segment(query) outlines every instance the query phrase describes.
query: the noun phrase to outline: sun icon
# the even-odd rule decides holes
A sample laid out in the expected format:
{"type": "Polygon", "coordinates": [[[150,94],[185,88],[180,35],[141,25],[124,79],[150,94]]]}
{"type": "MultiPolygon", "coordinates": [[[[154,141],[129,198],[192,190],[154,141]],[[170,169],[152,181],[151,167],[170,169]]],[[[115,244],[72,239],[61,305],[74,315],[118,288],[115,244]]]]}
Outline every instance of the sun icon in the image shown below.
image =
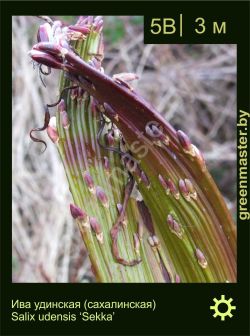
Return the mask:
{"type": "Polygon", "coordinates": [[[213,300],[215,304],[214,306],[210,306],[210,309],[215,311],[215,314],[214,312],[213,317],[221,316],[221,321],[224,321],[226,316],[231,317],[229,318],[233,317],[233,313],[232,315],[231,311],[236,309],[236,306],[231,305],[231,302],[234,300],[231,298],[227,300],[225,299],[225,295],[221,295],[221,299],[219,300],[215,298],[213,300]],[[223,309],[223,311],[221,311],[222,306],[226,306],[226,309],[223,309]]]}

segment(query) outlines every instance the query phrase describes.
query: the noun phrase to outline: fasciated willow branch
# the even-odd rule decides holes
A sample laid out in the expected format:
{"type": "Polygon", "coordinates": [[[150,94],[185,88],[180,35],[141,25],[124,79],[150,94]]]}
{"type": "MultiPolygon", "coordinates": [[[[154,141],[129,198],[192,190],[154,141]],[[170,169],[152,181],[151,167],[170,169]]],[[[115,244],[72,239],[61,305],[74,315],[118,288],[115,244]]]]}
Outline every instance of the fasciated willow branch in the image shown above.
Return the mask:
{"type": "MultiPolygon", "coordinates": [[[[141,278],[145,281],[186,282],[236,282],[236,230],[230,214],[220,193],[207,169],[201,152],[190,140],[184,132],[175,130],[154,108],[135,92],[131,86],[126,84],[123,77],[115,76],[111,78],[104,74],[101,64],[103,49],[101,33],[102,19],[87,17],[79,20],[75,26],[71,26],[55,40],[51,37],[41,41],[32,48],[30,55],[35,61],[53,68],[63,70],[60,86],[62,90],[69,85],[78,86],[78,93],[73,90],[67,94],[67,102],[64,111],[59,108],[57,115],[57,129],[52,132],[62,159],[76,206],[82,211],[86,206],[89,193],[92,195],[89,204],[91,214],[85,224],[80,229],[94,267],[100,281],[137,281],[141,278]],[[125,210],[130,223],[135,219],[138,224],[136,232],[125,229],[125,210]],[[113,211],[112,207],[124,203],[118,215],[113,211]],[[99,238],[99,242],[94,241],[91,231],[86,231],[86,224],[99,238]],[[131,194],[129,176],[137,182],[131,194]],[[123,233],[122,241],[118,242],[118,232],[121,228],[123,233]],[[111,130],[107,128],[104,117],[111,121],[111,130]],[[111,131],[119,132],[120,136],[115,141],[111,131]],[[135,147],[139,144],[144,150],[144,156],[135,147]],[[71,121],[66,127],[64,122],[66,114],[71,121]],[[108,195],[103,188],[110,190],[110,184],[113,188],[108,195]],[[121,256],[120,253],[129,256],[130,261],[121,256]],[[68,45],[67,39],[77,41],[68,45]],[[109,212],[103,211],[102,204],[109,212]],[[118,179],[112,182],[114,176],[118,179]],[[131,268],[125,267],[134,264],[131,268]]],[[[42,36],[47,36],[42,29],[42,36]]]]}
{"type": "MultiPolygon", "coordinates": [[[[125,133],[125,128],[129,127],[134,135],[141,135],[140,139],[146,142],[151,140],[145,133],[146,125],[152,121],[158,122],[169,139],[169,150],[176,152],[182,156],[182,161],[187,168],[195,172],[195,179],[201,179],[200,186],[206,188],[210,191],[209,199],[213,200],[213,206],[217,216],[222,219],[222,223],[225,222],[223,218],[225,214],[228,224],[224,229],[229,233],[235,230],[235,226],[223,200],[216,186],[206,168],[202,155],[198,149],[192,145],[193,152],[187,153],[190,155],[182,155],[186,148],[183,148],[183,141],[181,136],[177,134],[173,127],[164,120],[144,99],[140,97],[134,92],[125,87],[118,84],[112,79],[106,75],[97,71],[71,52],[65,54],[65,59],[73,65],[78,72],[78,78],[81,76],[87,79],[89,85],[84,85],[82,80],[78,79],[80,84],[101,102],[106,104],[105,112],[112,121],[125,133]],[[132,122],[136,119],[136,123],[132,122]]],[[[232,249],[236,250],[235,241],[235,235],[230,242],[232,249]]]]}

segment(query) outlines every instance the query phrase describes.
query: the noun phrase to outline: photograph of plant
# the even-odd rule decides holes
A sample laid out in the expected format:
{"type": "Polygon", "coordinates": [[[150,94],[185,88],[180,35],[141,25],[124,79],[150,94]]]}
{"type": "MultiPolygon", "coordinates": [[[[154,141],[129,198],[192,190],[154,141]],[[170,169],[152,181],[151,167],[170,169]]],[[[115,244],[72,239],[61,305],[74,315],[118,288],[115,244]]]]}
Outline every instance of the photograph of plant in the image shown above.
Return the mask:
{"type": "Polygon", "coordinates": [[[28,17],[13,17],[13,133],[12,138],[13,154],[13,282],[179,283],[237,282],[235,209],[236,199],[235,136],[236,100],[236,45],[143,45],[143,18],[138,16],[130,17],[87,16],[73,17],[28,17]],[[16,48],[19,40],[23,40],[20,47],[16,48]]]}

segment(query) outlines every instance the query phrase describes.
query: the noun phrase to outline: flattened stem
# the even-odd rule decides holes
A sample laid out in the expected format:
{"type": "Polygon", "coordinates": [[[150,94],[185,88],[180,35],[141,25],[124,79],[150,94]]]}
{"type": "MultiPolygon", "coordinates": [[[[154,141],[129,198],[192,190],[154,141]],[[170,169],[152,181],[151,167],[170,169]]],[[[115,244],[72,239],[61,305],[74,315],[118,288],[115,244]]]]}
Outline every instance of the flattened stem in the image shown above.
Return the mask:
{"type": "MultiPolygon", "coordinates": [[[[219,247],[224,240],[221,238],[228,236],[229,242],[225,241],[226,250],[225,257],[226,261],[230,260],[229,255],[234,259],[229,250],[235,253],[235,228],[229,213],[221,196],[217,188],[207,170],[199,165],[202,160],[197,163],[194,159],[187,156],[179,139],[175,130],[147,103],[140,97],[135,94],[130,88],[115,82],[111,79],[87,64],[79,57],[71,51],[67,51],[64,56],[63,64],[61,68],[65,70],[75,83],[84,88],[90,94],[102,103],[104,107],[103,113],[107,115],[119,128],[122,132],[129,145],[139,134],[143,133],[142,142],[145,144],[152,140],[150,134],[145,131],[148,122],[154,121],[158,122],[162,130],[162,136],[168,136],[160,141],[153,141],[151,148],[152,156],[156,159],[149,163],[149,157],[144,161],[145,165],[149,164],[154,172],[161,168],[159,163],[165,163],[162,167],[165,167],[166,162],[166,152],[168,153],[168,157],[171,161],[171,153],[177,159],[173,166],[177,170],[176,174],[178,178],[183,178],[182,173],[185,172],[188,178],[193,177],[199,184],[200,193],[199,197],[208,213],[209,224],[214,218],[214,226],[218,227],[221,222],[224,230],[216,241],[212,233],[208,239],[200,239],[202,242],[207,241],[207,246],[213,245],[217,243],[219,247]]],[[[126,201],[126,195],[130,195],[128,182],[128,190],[126,186],[123,211],[118,218],[110,232],[112,239],[112,254],[115,255],[117,261],[126,265],[131,266],[132,262],[128,262],[120,257],[117,243],[120,226],[125,214],[125,210],[128,202],[129,196],[126,201]]],[[[198,206],[198,216],[202,215],[200,205],[198,206]]],[[[159,181],[156,181],[152,187],[158,188],[159,181]]],[[[204,223],[205,229],[206,227],[208,232],[215,232],[207,229],[209,226],[204,223]]],[[[162,168],[161,175],[167,169],[162,168]]],[[[147,205],[151,209],[150,199],[147,205]]],[[[150,168],[147,173],[151,173],[150,168]]],[[[143,196],[147,196],[144,191],[143,196]]],[[[149,177],[154,174],[148,174],[149,177]]]]}
{"type": "MultiPolygon", "coordinates": [[[[165,121],[151,106],[133,92],[123,86],[121,86],[106,75],[97,71],[71,52],[68,52],[64,57],[73,65],[69,68],[75,68],[74,72],[78,74],[79,85],[84,85],[80,78],[81,74],[85,79],[85,89],[102,103],[107,102],[120,119],[118,126],[123,129],[130,123],[134,124],[135,118],[139,133],[144,131],[145,125],[150,121],[157,121],[164,129],[170,140],[169,146],[181,154],[182,162],[188,169],[190,173],[195,179],[199,179],[201,188],[207,196],[207,200],[211,205],[226,234],[230,236],[229,243],[235,257],[236,255],[236,229],[231,216],[221,195],[209,172],[206,169],[203,173],[197,165],[183,154],[175,131],[172,126],[165,121]]],[[[117,123],[114,115],[108,115],[114,123],[117,123]]]]}

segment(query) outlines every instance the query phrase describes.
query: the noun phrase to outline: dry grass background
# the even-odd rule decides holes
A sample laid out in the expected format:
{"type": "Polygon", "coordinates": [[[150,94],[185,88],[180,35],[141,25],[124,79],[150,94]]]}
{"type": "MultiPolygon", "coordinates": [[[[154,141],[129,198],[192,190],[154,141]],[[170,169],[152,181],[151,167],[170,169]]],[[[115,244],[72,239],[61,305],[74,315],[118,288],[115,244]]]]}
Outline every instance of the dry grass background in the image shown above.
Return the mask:
{"type": "MultiPolygon", "coordinates": [[[[54,146],[49,141],[47,150],[42,155],[40,144],[33,143],[29,137],[30,129],[43,123],[43,103],[54,102],[58,96],[56,71],[49,78],[45,78],[48,88],[43,88],[36,69],[34,70],[27,54],[36,38],[36,28],[41,21],[35,17],[13,17],[13,105],[12,120],[13,124],[12,147],[13,165],[12,169],[13,217],[12,229],[13,247],[13,282],[88,282],[93,280],[87,255],[77,229],[69,213],[68,205],[71,199],[63,169],[54,146]]],[[[176,127],[188,133],[193,142],[203,151],[207,164],[224,196],[229,207],[234,215],[236,210],[236,133],[235,129],[236,113],[236,46],[227,44],[223,45],[186,45],[143,45],[143,25],[140,17],[105,17],[106,30],[104,36],[106,44],[106,50],[104,66],[106,73],[111,74],[122,72],[136,72],[141,79],[132,86],[158,109],[161,114],[176,127]]]]}

